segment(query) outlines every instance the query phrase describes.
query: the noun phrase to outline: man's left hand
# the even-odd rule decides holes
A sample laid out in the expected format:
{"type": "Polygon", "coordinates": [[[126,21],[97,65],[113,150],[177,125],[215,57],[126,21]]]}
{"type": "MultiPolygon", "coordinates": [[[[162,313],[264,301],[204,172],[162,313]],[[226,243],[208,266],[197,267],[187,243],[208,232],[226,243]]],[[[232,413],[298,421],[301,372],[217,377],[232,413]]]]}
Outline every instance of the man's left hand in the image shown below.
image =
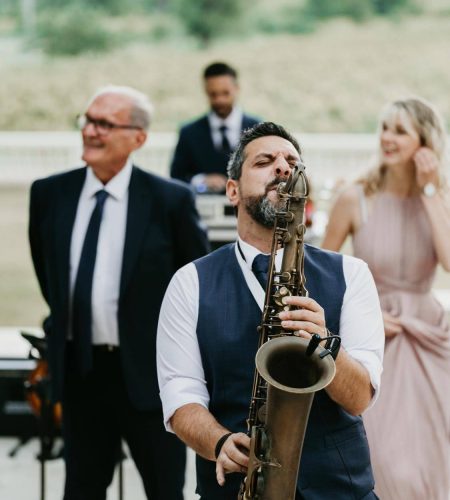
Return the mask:
{"type": "Polygon", "coordinates": [[[308,297],[292,296],[283,298],[283,302],[287,305],[294,307],[290,310],[279,313],[279,317],[282,321],[281,324],[284,329],[293,331],[297,336],[309,339],[312,334],[318,334],[322,337],[326,337],[327,333],[325,321],[324,309],[314,300],[308,297]]]}

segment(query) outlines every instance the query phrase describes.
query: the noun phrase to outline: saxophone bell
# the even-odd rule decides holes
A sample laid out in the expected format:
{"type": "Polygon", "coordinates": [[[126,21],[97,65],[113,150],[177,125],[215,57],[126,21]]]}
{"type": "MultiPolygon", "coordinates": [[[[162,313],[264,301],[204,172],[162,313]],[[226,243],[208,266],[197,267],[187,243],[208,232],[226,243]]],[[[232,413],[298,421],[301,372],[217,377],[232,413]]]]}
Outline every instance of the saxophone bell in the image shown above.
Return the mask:
{"type": "Polygon", "coordinates": [[[251,445],[247,478],[248,487],[243,496],[239,497],[245,500],[275,500],[280,498],[280,492],[283,492],[283,498],[294,498],[296,486],[303,442],[314,394],[328,385],[335,375],[335,363],[331,356],[320,356],[326,350],[319,345],[311,355],[307,355],[310,340],[292,336],[285,336],[268,341],[258,351],[256,357],[256,368],[267,384],[266,418],[264,423],[253,427],[251,434],[251,445]]]}

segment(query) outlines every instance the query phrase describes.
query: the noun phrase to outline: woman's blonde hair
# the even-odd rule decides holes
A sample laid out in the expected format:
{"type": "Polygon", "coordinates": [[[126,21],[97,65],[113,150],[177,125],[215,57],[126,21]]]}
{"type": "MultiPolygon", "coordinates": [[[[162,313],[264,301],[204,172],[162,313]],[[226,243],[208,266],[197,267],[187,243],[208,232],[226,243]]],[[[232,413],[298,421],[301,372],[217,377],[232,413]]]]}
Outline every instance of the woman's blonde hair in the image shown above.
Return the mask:
{"type": "MultiPolygon", "coordinates": [[[[399,119],[408,134],[411,130],[411,126],[416,131],[420,139],[421,146],[428,147],[434,151],[439,161],[440,169],[440,187],[444,186],[445,181],[443,171],[443,165],[445,160],[446,150],[446,133],[444,123],[440,115],[432,105],[423,99],[415,97],[400,99],[390,103],[384,108],[381,114],[378,129],[379,135],[382,129],[383,123],[391,123],[399,119]]],[[[370,195],[375,193],[380,190],[383,184],[386,168],[383,164],[379,153],[376,166],[363,177],[356,181],[364,186],[365,195],[370,195]]]]}

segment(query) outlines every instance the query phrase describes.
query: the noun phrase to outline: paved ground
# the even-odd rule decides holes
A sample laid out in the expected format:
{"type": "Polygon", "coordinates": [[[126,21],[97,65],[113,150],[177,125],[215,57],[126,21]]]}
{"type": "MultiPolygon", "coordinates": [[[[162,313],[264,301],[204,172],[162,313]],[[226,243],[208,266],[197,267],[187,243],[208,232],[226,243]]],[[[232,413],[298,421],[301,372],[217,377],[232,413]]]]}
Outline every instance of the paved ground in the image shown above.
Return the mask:
{"type": "MultiPolygon", "coordinates": [[[[19,450],[13,459],[8,456],[9,452],[18,443],[16,438],[0,438],[0,500],[40,500],[40,465],[35,457],[39,447],[37,439],[30,441],[19,450]]],[[[60,459],[46,463],[46,495],[45,500],[61,500],[63,484],[63,461],[60,459]]],[[[124,500],[145,500],[145,496],[137,473],[131,460],[127,459],[124,463],[124,500]]],[[[189,451],[186,480],[185,495],[185,500],[195,500],[199,497],[194,493],[195,487],[194,457],[193,453],[189,451]]],[[[117,472],[114,481],[108,492],[108,500],[118,500],[117,472]]]]}

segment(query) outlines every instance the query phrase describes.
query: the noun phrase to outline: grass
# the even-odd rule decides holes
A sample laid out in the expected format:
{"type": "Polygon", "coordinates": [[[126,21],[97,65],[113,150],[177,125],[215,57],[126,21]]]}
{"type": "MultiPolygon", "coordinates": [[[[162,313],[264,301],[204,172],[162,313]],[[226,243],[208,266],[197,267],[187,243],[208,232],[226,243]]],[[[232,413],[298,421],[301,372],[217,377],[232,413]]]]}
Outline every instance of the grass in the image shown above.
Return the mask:
{"type": "Polygon", "coordinates": [[[35,50],[24,51],[9,39],[0,43],[0,99],[2,106],[0,130],[67,130],[73,128],[73,118],[83,107],[96,88],[108,83],[130,84],[148,93],[157,106],[153,129],[161,131],[174,130],[182,122],[202,113],[206,108],[199,75],[205,65],[213,60],[227,60],[238,68],[241,76],[242,100],[245,109],[267,119],[280,122],[292,130],[308,132],[373,132],[379,111],[386,101],[407,94],[418,94],[430,100],[441,110],[448,122],[450,118],[450,101],[447,96],[450,85],[450,66],[447,61],[450,42],[449,18],[428,15],[404,19],[401,23],[379,18],[363,25],[340,19],[324,24],[314,33],[301,35],[250,36],[239,39],[223,39],[207,49],[199,50],[189,39],[181,38],[157,42],[135,42],[104,55],[88,55],[70,58],[48,58],[35,50]]]}
{"type": "Polygon", "coordinates": [[[46,306],[41,298],[37,281],[34,276],[28,245],[27,235],[28,205],[28,189],[23,186],[13,187],[0,186],[0,233],[2,237],[0,268],[0,325],[28,325],[32,326],[40,325],[46,311],[46,306]]]}

